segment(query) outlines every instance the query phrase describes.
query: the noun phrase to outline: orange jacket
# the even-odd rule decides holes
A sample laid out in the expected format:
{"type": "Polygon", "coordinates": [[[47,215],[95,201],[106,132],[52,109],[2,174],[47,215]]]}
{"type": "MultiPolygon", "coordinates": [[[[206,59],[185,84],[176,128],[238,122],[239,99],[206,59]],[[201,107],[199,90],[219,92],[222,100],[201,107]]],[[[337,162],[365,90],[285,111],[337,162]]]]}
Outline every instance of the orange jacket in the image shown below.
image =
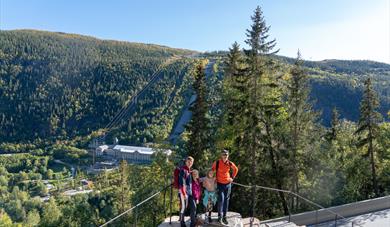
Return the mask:
{"type": "MultiPolygon", "coordinates": [[[[231,178],[235,178],[238,172],[238,169],[236,165],[232,162],[228,160],[227,163],[224,163],[221,159],[217,161],[219,162],[218,168],[218,172],[216,174],[217,182],[222,184],[226,184],[230,183],[229,180],[231,178]],[[230,171],[232,168],[233,172],[232,177],[230,175],[230,171]]],[[[216,162],[214,162],[212,166],[212,169],[215,173],[216,169],[216,162]]]]}

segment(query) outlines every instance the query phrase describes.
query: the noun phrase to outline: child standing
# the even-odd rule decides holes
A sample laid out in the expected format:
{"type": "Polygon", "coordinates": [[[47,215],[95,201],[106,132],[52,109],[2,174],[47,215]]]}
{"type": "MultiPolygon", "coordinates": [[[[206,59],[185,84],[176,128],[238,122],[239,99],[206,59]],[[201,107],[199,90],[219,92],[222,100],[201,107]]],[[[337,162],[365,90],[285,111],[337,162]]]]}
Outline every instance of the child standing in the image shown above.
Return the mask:
{"type": "Polygon", "coordinates": [[[208,211],[208,222],[210,223],[212,222],[211,215],[212,210],[217,201],[216,192],[216,179],[214,176],[214,172],[211,170],[209,170],[206,176],[201,179],[202,184],[203,182],[203,186],[205,189],[204,191],[203,204],[206,209],[206,215],[208,211]],[[209,204],[209,199],[212,202],[210,203],[209,204]]]}
{"type": "Polygon", "coordinates": [[[191,227],[194,227],[196,222],[196,208],[199,203],[201,196],[201,185],[199,177],[199,173],[198,170],[192,170],[192,196],[189,197],[189,203],[191,211],[195,211],[193,212],[191,212],[191,227]]]}

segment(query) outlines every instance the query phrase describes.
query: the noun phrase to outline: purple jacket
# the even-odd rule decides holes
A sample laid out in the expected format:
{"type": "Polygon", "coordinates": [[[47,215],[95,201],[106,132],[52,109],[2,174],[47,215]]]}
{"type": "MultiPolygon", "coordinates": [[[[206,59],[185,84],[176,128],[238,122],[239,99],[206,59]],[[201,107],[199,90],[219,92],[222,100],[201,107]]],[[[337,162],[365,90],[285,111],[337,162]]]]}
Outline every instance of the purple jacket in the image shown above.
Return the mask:
{"type": "Polygon", "coordinates": [[[201,193],[202,189],[201,184],[199,178],[197,180],[193,180],[192,183],[192,195],[195,200],[200,200],[201,198],[201,193]]]}

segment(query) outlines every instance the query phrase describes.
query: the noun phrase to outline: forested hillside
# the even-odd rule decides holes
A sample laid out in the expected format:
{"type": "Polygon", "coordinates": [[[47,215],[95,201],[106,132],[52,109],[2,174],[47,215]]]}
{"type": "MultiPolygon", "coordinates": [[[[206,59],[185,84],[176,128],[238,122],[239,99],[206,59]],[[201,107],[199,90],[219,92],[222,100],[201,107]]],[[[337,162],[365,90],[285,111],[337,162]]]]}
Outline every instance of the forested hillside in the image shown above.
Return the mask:
{"type": "MultiPolygon", "coordinates": [[[[154,45],[101,40],[86,36],[29,30],[0,31],[0,102],[1,106],[0,119],[0,142],[31,141],[38,139],[65,139],[88,134],[105,126],[123,105],[127,101],[148,82],[151,76],[163,62],[175,55],[185,56],[195,52],[185,50],[175,49],[154,45]]],[[[319,62],[305,61],[304,65],[311,77],[311,95],[315,109],[322,111],[322,122],[329,126],[332,107],[337,107],[342,118],[357,121],[359,116],[359,103],[362,96],[363,81],[370,75],[373,79],[373,86],[379,94],[381,104],[380,111],[385,117],[390,109],[390,65],[371,61],[352,61],[327,60],[319,62]]],[[[130,136],[116,135],[127,142],[139,144],[153,141],[157,138],[165,138],[169,132],[170,127],[161,127],[167,124],[171,127],[184,102],[183,97],[189,97],[189,77],[184,76],[188,71],[188,60],[179,60],[163,69],[163,78],[139,104],[139,108],[128,122],[122,125],[133,132],[130,136]],[[160,118],[153,118],[160,110],[165,115],[160,118]]],[[[295,60],[285,57],[276,57],[288,67],[295,60]]],[[[209,54],[208,57],[222,56],[226,58],[226,51],[218,54],[209,54]]]]}
{"type": "MultiPolygon", "coordinates": [[[[190,51],[169,48],[161,46],[122,42],[101,40],[89,37],[70,34],[26,30],[0,31],[0,141],[5,142],[66,139],[87,135],[93,131],[104,127],[130,98],[145,86],[154,72],[166,61],[174,56],[184,56],[194,53],[190,51]]],[[[184,102],[190,78],[186,74],[191,61],[181,58],[162,68],[161,77],[138,103],[138,108],[132,118],[122,126],[132,132],[120,137],[128,143],[142,143],[152,141],[158,137],[165,138],[169,132],[170,127],[184,102]],[[154,118],[158,113],[160,118],[154,118]]]]}
{"type": "MultiPolygon", "coordinates": [[[[390,109],[390,64],[364,60],[333,60],[313,61],[303,60],[303,67],[309,74],[311,88],[310,96],[315,109],[321,112],[321,123],[326,126],[330,126],[331,117],[333,108],[338,108],[341,117],[356,122],[359,118],[359,113],[360,101],[362,97],[364,80],[371,77],[373,81],[373,86],[379,97],[380,103],[379,112],[388,120],[387,116],[390,109]]],[[[273,56],[286,70],[294,64],[296,59],[282,56],[273,56]]],[[[212,52],[203,55],[206,57],[226,59],[228,52],[224,51],[212,52]]]]}
{"type": "MultiPolygon", "coordinates": [[[[390,65],[388,64],[370,61],[366,61],[328,60],[322,61],[304,61],[303,65],[307,70],[311,78],[310,82],[311,86],[311,95],[316,109],[322,111],[322,115],[323,123],[328,126],[330,125],[332,109],[335,107],[339,110],[341,117],[349,120],[356,121],[359,119],[359,111],[360,103],[363,93],[363,86],[364,82],[368,77],[372,78],[373,87],[378,94],[380,101],[379,111],[385,118],[390,110],[390,65]]],[[[295,60],[285,58],[291,64],[295,60]]]]}

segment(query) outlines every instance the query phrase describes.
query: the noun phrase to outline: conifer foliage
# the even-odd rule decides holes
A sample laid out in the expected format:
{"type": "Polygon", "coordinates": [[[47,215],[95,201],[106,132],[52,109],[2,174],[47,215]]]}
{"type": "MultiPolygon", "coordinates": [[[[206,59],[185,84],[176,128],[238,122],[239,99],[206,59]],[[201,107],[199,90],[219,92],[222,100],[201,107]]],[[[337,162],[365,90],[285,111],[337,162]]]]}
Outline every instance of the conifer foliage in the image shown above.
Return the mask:
{"type": "Polygon", "coordinates": [[[209,146],[209,140],[210,142],[209,133],[209,120],[207,114],[209,107],[206,95],[207,91],[206,90],[205,62],[201,61],[196,64],[195,69],[193,75],[194,76],[193,89],[196,95],[196,99],[194,103],[191,107],[192,116],[191,120],[187,126],[187,130],[189,131],[189,136],[187,144],[188,155],[192,156],[196,161],[194,166],[199,166],[198,162],[199,163],[206,163],[207,161],[206,153],[209,146]]]}
{"type": "Polygon", "coordinates": [[[367,146],[367,153],[366,158],[368,155],[371,168],[372,183],[372,187],[373,193],[377,196],[379,195],[377,179],[376,166],[375,156],[376,156],[375,140],[378,138],[379,128],[379,124],[382,119],[381,114],[377,110],[379,106],[379,101],[376,92],[373,90],[371,78],[369,78],[364,82],[365,86],[363,98],[360,110],[361,114],[356,133],[361,136],[358,142],[358,147],[367,146]]]}

